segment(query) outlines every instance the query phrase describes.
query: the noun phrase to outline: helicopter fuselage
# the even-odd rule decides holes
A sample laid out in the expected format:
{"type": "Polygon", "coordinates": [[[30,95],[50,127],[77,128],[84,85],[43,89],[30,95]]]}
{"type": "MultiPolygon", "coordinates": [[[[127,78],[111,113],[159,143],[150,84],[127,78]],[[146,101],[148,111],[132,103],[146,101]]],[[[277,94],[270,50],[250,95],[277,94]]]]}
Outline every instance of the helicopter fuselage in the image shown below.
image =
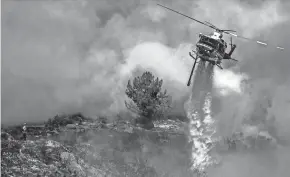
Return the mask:
{"type": "Polygon", "coordinates": [[[198,42],[196,44],[196,51],[200,59],[203,60],[207,61],[215,65],[216,64],[220,64],[225,55],[225,50],[227,47],[227,46],[226,42],[225,42],[214,33],[213,35],[209,36],[210,35],[205,35],[200,33],[198,42]]]}

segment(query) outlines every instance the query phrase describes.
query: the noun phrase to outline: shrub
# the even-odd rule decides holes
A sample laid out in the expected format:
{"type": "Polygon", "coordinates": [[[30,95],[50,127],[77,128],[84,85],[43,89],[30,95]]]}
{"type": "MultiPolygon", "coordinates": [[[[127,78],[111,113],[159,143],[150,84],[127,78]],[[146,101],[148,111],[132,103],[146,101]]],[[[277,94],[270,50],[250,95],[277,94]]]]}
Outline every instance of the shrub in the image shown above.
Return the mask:
{"type": "Polygon", "coordinates": [[[91,122],[92,120],[91,118],[87,118],[85,117],[80,113],[75,113],[77,114],[65,115],[56,115],[55,117],[51,118],[46,122],[46,126],[48,129],[53,130],[53,129],[63,127],[69,124],[81,123],[85,121],[91,122]]]}
{"type": "Polygon", "coordinates": [[[131,100],[129,103],[125,101],[126,107],[131,111],[138,114],[140,117],[140,123],[152,122],[154,120],[164,118],[171,104],[171,97],[168,95],[166,90],[162,91],[163,80],[158,78],[159,77],[155,78],[151,72],[146,71],[140,76],[135,77],[132,83],[129,79],[127,86],[126,94],[131,100]]]}
{"type": "Polygon", "coordinates": [[[101,124],[107,124],[108,122],[108,118],[105,116],[100,116],[99,119],[98,119],[101,124]]]}
{"type": "Polygon", "coordinates": [[[21,125],[18,125],[14,126],[10,126],[6,128],[3,129],[3,134],[4,132],[7,133],[13,137],[13,138],[18,140],[21,139],[21,138],[23,134],[22,135],[23,130],[21,125]]]}

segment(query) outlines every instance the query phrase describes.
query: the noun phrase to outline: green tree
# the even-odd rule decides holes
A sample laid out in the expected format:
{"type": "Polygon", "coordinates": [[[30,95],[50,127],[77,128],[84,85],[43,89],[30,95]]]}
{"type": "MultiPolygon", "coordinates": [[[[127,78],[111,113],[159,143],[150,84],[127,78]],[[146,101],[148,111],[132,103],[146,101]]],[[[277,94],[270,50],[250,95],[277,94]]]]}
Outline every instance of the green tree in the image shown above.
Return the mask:
{"type": "Polygon", "coordinates": [[[170,107],[171,103],[171,97],[168,95],[166,90],[162,91],[163,80],[158,78],[153,77],[155,76],[150,72],[146,71],[140,76],[135,77],[132,83],[129,79],[127,86],[126,95],[132,100],[129,102],[125,102],[126,107],[131,111],[138,114],[140,117],[141,123],[146,123],[154,121],[152,120],[160,119],[164,118],[170,107]]]}

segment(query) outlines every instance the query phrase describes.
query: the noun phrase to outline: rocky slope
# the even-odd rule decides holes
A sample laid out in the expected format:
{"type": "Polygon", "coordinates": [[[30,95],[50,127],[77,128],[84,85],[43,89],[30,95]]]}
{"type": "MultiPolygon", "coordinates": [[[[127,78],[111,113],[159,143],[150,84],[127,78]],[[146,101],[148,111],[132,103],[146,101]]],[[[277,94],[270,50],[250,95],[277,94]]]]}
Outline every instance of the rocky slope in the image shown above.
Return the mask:
{"type": "Polygon", "coordinates": [[[10,134],[8,133],[9,129],[2,130],[1,169],[1,176],[76,176],[80,177],[85,176],[101,176],[146,176],[150,177],[159,176],[192,176],[187,169],[189,162],[187,147],[187,139],[182,128],[182,123],[174,121],[160,122],[155,123],[156,128],[149,131],[133,126],[128,122],[121,121],[109,124],[102,120],[98,119],[93,121],[72,121],[65,125],[59,126],[53,125],[52,121],[47,126],[30,126],[29,136],[27,141],[20,140],[20,135],[10,130],[10,134]],[[13,137],[9,134],[15,135],[13,137]]]}
{"type": "MultiPolygon", "coordinates": [[[[16,126],[2,129],[1,138],[1,176],[57,176],[76,176],[81,177],[110,176],[147,177],[162,176],[160,177],[188,176],[192,177],[192,173],[189,171],[191,148],[186,135],[186,124],[182,122],[170,120],[155,122],[155,128],[148,130],[138,127],[127,121],[119,120],[108,124],[105,118],[91,119],[87,119],[80,115],[76,114],[71,116],[57,116],[43,125],[28,126],[28,141],[21,140],[21,126],[16,126]]],[[[277,144],[276,139],[266,132],[256,130],[255,127],[248,127],[237,133],[235,133],[232,137],[220,139],[216,146],[217,151],[222,160],[223,154],[235,151],[247,151],[255,149],[260,150],[267,148],[274,148],[277,144]]]]}

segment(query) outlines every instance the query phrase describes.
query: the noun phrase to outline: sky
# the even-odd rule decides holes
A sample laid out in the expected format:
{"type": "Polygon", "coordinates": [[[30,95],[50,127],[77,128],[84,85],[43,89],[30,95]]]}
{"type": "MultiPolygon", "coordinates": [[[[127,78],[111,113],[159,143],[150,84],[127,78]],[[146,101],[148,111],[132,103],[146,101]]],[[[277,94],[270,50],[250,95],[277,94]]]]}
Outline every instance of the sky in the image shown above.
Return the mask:
{"type": "MultiPolygon", "coordinates": [[[[255,108],[263,103],[263,99],[266,94],[272,101],[272,107],[268,109],[268,115],[262,115],[261,119],[274,117],[279,136],[286,138],[290,135],[289,127],[290,123],[290,95],[288,91],[290,87],[289,52],[290,44],[288,38],[290,27],[290,15],[288,11],[290,4],[287,0],[190,0],[173,1],[169,0],[158,1],[132,0],[99,0],[91,1],[87,0],[61,1],[17,1],[3,0],[2,5],[2,97],[2,123],[14,123],[26,121],[42,121],[59,113],[71,113],[79,111],[91,116],[102,114],[114,114],[124,109],[125,89],[128,80],[145,70],[151,71],[157,76],[164,79],[164,86],[173,97],[174,102],[182,104],[188,96],[190,89],[186,85],[191,66],[193,62],[188,55],[200,32],[204,33],[212,31],[208,28],[159,7],[155,5],[158,2],[204,21],[209,21],[220,28],[237,30],[240,35],[271,42],[269,43],[282,46],[286,49],[282,52],[272,47],[265,47],[242,40],[233,39],[238,46],[233,56],[240,61],[236,64],[224,61],[225,71],[215,69],[215,88],[219,98],[216,118],[219,122],[219,132],[226,135],[238,128],[244,118],[252,114],[255,108]],[[244,86],[251,87],[244,90],[244,86]]],[[[226,167],[233,165],[257,164],[254,159],[250,160],[246,158],[241,160],[239,156],[234,156],[226,167]]],[[[273,153],[280,163],[288,164],[284,150],[273,153]]],[[[269,176],[282,176],[289,170],[282,165],[270,172],[278,172],[269,176]]],[[[241,175],[246,174],[245,170],[241,170],[241,175]]]]}
{"type": "MultiPolygon", "coordinates": [[[[89,115],[94,115],[102,113],[114,113],[124,108],[124,89],[128,79],[144,70],[149,70],[165,80],[165,85],[176,102],[189,93],[185,85],[192,62],[188,55],[193,43],[197,41],[197,34],[201,32],[210,32],[210,29],[157,6],[155,1],[138,1],[128,0],[122,3],[116,0],[102,1],[77,0],[75,1],[3,1],[2,16],[2,110],[2,122],[10,122],[44,120],[58,113],[66,113],[81,111],[89,115]]],[[[257,88],[270,90],[279,97],[280,91],[288,87],[288,67],[287,48],[288,42],[285,37],[289,28],[289,15],[286,10],[290,3],[277,1],[233,1],[221,0],[212,2],[208,0],[194,1],[187,1],[158,1],[163,4],[202,20],[210,21],[221,28],[234,29],[244,36],[271,41],[272,44],[285,46],[286,50],[281,52],[272,48],[264,48],[253,43],[233,39],[239,45],[234,57],[241,61],[229,71],[219,72],[217,80],[227,83],[223,78],[231,72],[237,75],[248,75],[258,87],[259,82],[267,83],[266,88],[257,88]]],[[[281,104],[282,100],[277,100],[277,104],[281,104]]]]}

